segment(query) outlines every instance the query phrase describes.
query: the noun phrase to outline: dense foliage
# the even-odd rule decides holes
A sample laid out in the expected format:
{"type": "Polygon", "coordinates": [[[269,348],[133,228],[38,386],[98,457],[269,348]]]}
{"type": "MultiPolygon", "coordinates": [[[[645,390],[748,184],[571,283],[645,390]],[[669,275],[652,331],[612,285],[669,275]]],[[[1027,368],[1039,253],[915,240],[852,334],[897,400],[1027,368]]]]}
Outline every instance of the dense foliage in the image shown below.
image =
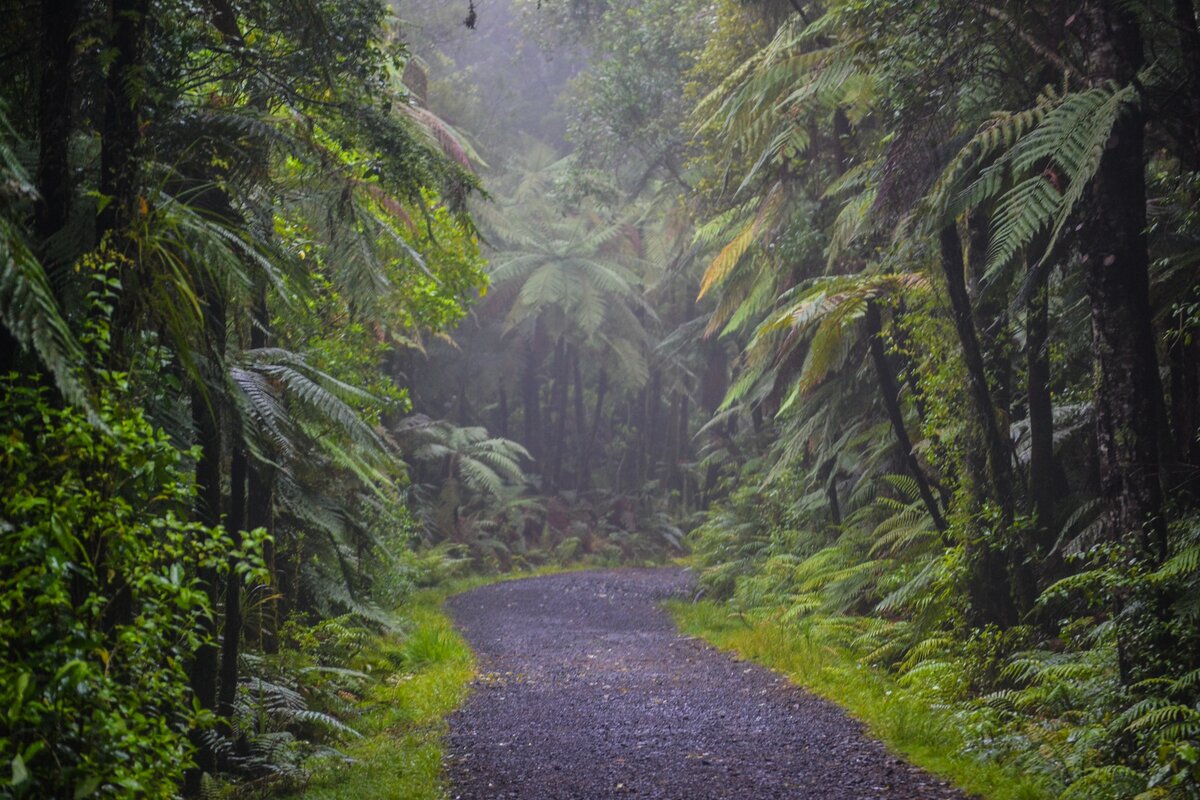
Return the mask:
{"type": "Polygon", "coordinates": [[[867,2],[570,2],[513,4],[530,37],[567,61],[582,53],[588,64],[558,91],[567,119],[565,148],[555,130],[529,131],[518,158],[508,140],[492,162],[498,203],[479,214],[493,252],[494,291],[459,337],[463,354],[438,353],[430,365],[462,376],[452,388],[431,380],[425,396],[450,398],[460,423],[491,424],[532,451],[543,489],[572,500],[581,491],[669,510],[691,533],[707,592],[747,618],[772,619],[793,634],[818,635],[957,711],[980,757],[1016,762],[1063,797],[1196,796],[1199,746],[1195,475],[1200,466],[1194,269],[1200,92],[1200,38],[1192,2],[977,3],[867,2]]]}
{"type": "Polygon", "coordinates": [[[306,760],[336,757],[353,699],[369,693],[367,632],[401,628],[390,609],[458,562],[488,571],[542,563],[644,561],[679,552],[685,529],[708,595],[742,619],[833,646],[952,715],[977,757],[1019,766],[1055,797],[1196,797],[1200,779],[1200,304],[1195,269],[1200,238],[1200,29],[1193,0],[932,3],[909,0],[559,0],[283,2],[144,0],[49,0],[7,5],[0,80],[0,388],[3,394],[2,753],[10,796],[117,796],[212,792],[237,779],[262,789],[303,776],[306,760]]]}
{"type": "Polygon", "coordinates": [[[337,754],[301,741],[333,742],[354,732],[337,718],[368,677],[346,667],[369,628],[394,627],[391,609],[438,562],[412,553],[420,530],[409,494],[405,455],[393,432],[411,404],[386,367],[392,353],[454,326],[487,283],[465,200],[479,185],[455,133],[414,99],[401,79],[408,56],[383,3],[252,3],[71,0],[6,6],[0,109],[0,374],[3,383],[2,646],[4,795],[27,797],[162,796],[213,790],[222,774],[267,782],[299,776],[303,756],[337,754]]]}

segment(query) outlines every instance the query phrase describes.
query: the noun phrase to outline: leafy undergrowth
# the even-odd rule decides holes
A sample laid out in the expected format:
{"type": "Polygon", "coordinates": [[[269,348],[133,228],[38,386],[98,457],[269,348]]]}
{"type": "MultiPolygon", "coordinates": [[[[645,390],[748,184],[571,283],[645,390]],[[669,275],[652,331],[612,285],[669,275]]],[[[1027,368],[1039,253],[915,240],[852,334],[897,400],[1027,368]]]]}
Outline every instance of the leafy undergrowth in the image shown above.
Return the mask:
{"type": "Polygon", "coordinates": [[[351,723],[360,736],[338,748],[345,758],[329,761],[314,771],[301,790],[285,796],[291,800],[438,800],[446,797],[442,771],[444,739],[448,731],[446,718],[465,701],[474,672],[473,655],[442,607],[447,597],[487,584],[591,567],[585,563],[564,567],[546,567],[539,570],[462,578],[416,593],[399,612],[407,622],[403,636],[380,635],[365,652],[362,666],[385,677],[375,680],[357,705],[358,714],[351,723]]]}
{"type": "Polygon", "coordinates": [[[402,640],[384,636],[374,643],[367,658],[385,670],[387,664],[400,664],[370,687],[360,705],[362,713],[353,723],[361,736],[341,748],[348,759],[328,764],[315,772],[303,790],[289,797],[307,800],[334,800],[351,797],[355,800],[444,798],[441,780],[442,741],[447,731],[445,717],[465,699],[473,668],[472,654],[440,606],[449,592],[439,589],[420,592],[404,611],[410,627],[402,640]]]}
{"type": "Polygon", "coordinates": [[[1056,794],[1051,788],[1015,768],[983,760],[971,754],[972,743],[966,742],[960,722],[950,708],[935,706],[882,671],[865,666],[843,648],[816,635],[796,635],[774,620],[752,620],[731,614],[727,608],[707,600],[693,604],[675,600],[666,605],[682,633],[702,638],[723,650],[729,650],[788,676],[793,682],[845,708],[851,715],[865,723],[874,735],[915,764],[946,779],[969,793],[991,800],[1039,800],[1056,794]]]}

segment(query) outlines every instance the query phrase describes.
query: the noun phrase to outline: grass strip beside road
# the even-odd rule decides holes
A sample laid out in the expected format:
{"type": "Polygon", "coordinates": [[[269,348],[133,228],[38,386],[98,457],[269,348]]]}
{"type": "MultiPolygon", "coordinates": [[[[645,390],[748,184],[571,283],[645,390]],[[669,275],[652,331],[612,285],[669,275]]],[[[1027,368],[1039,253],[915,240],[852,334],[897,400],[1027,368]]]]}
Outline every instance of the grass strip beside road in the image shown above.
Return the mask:
{"type": "Polygon", "coordinates": [[[840,646],[793,633],[777,622],[745,620],[730,613],[728,609],[716,603],[672,601],[665,605],[682,633],[700,638],[719,648],[785,675],[794,683],[840,706],[866,725],[872,734],[912,763],[943,778],[972,795],[991,800],[1044,800],[1055,793],[1048,787],[1014,768],[984,760],[969,751],[960,724],[950,710],[931,706],[925,699],[915,696],[886,673],[862,664],[840,646]]]}
{"type": "Polygon", "coordinates": [[[297,800],[436,800],[446,797],[442,774],[443,744],[447,731],[446,717],[465,700],[474,670],[473,655],[441,607],[444,600],[451,592],[445,589],[421,591],[402,611],[410,626],[403,639],[382,638],[372,646],[380,660],[400,660],[404,668],[373,684],[361,703],[362,715],[350,723],[363,735],[340,748],[353,761],[326,765],[315,772],[304,791],[294,795],[297,800]]]}

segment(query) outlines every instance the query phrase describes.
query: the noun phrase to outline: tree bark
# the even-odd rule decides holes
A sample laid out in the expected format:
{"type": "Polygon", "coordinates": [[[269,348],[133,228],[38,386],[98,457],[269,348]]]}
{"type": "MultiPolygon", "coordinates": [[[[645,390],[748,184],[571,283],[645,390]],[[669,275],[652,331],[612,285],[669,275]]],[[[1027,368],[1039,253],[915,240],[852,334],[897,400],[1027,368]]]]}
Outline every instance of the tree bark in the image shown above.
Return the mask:
{"type": "Polygon", "coordinates": [[[1188,504],[1195,505],[1200,501],[1200,443],[1197,439],[1197,432],[1200,427],[1200,344],[1195,338],[1196,332],[1182,329],[1176,332],[1167,349],[1170,372],[1170,417],[1178,462],[1175,466],[1176,473],[1171,480],[1172,487],[1188,504]]]}
{"type": "Polygon", "coordinates": [[[1179,31],[1181,55],[1187,79],[1187,129],[1185,134],[1187,139],[1180,151],[1181,160],[1192,171],[1200,170],[1200,29],[1197,25],[1196,12],[1193,0],[1174,0],[1173,7],[1175,22],[1179,31]]]}
{"type": "Polygon", "coordinates": [[[1055,540],[1055,495],[1053,431],[1053,412],[1050,384],[1051,377],[1048,348],[1049,328],[1048,300],[1049,292],[1044,286],[1031,297],[1026,310],[1027,395],[1030,433],[1029,487],[1037,524],[1037,539],[1035,544],[1038,556],[1043,557],[1050,552],[1055,540]]]}
{"type": "MultiPolygon", "coordinates": [[[[197,494],[195,512],[197,520],[208,527],[221,525],[223,445],[223,433],[221,399],[203,385],[216,386],[222,384],[226,346],[226,305],[221,289],[208,275],[199,278],[197,292],[202,306],[204,355],[199,364],[200,377],[190,387],[191,410],[197,443],[202,451],[196,465],[197,494]]],[[[189,676],[195,698],[201,709],[216,709],[219,654],[214,616],[204,622],[204,641],[198,648],[191,663],[189,676]]],[[[197,731],[192,737],[197,749],[196,767],[185,774],[185,794],[198,793],[201,774],[216,769],[216,755],[197,731]]],[[[215,609],[219,574],[215,566],[198,569],[198,582],[215,609]]]]}
{"type": "Polygon", "coordinates": [[[602,366],[598,373],[596,398],[593,412],[591,428],[587,435],[587,440],[582,454],[580,483],[583,490],[591,488],[591,462],[597,445],[602,418],[603,405],[608,388],[608,373],[602,366]]]}
{"type": "MultiPolygon", "coordinates": [[[[1167,557],[1167,537],[1160,480],[1159,413],[1163,406],[1149,293],[1143,111],[1130,108],[1118,119],[1083,204],[1084,213],[1079,237],[1092,320],[1092,347],[1096,370],[1095,421],[1101,496],[1105,502],[1106,529],[1113,540],[1124,544],[1132,555],[1156,566],[1167,557]]],[[[1143,61],[1143,45],[1136,17],[1127,6],[1113,0],[1089,0],[1078,14],[1090,83],[1130,85],[1143,61]]],[[[1159,675],[1172,656],[1173,645],[1167,622],[1170,612],[1167,598],[1151,588],[1135,586],[1130,596],[1117,599],[1123,622],[1118,639],[1122,679],[1129,684],[1159,675]]]]}
{"type": "Polygon", "coordinates": [[[584,387],[578,347],[573,347],[572,352],[572,367],[574,387],[573,396],[575,443],[576,441],[574,488],[578,490],[585,489],[582,485],[582,467],[588,432],[585,404],[584,387]]]}
{"type": "Polygon", "coordinates": [[[952,224],[943,228],[940,238],[941,250],[941,264],[946,281],[953,319],[962,352],[975,425],[982,435],[991,490],[989,494],[1000,506],[1009,520],[1013,516],[1013,487],[1008,443],[997,422],[995,406],[987,379],[985,363],[965,282],[965,267],[960,239],[956,227],[952,224]]]}
{"type": "MultiPolygon", "coordinates": [[[[1017,551],[1018,542],[1011,540],[1011,525],[1014,518],[1014,492],[1008,436],[999,427],[967,287],[961,241],[954,223],[944,226],[940,235],[941,261],[953,318],[963,358],[971,407],[971,427],[979,433],[983,450],[982,473],[969,476],[974,502],[992,500],[1000,511],[999,525],[986,525],[974,520],[966,534],[966,555],[969,573],[970,617],[974,625],[998,624],[1005,627],[1015,624],[1032,601],[1034,589],[1026,555],[1017,551]]],[[[968,452],[967,465],[970,472],[979,472],[978,459],[968,452]]],[[[977,517],[982,507],[971,510],[977,517]]]]}
{"type": "MultiPolygon", "coordinates": [[[[238,659],[243,626],[241,599],[242,582],[237,571],[238,561],[231,556],[228,560],[225,593],[225,616],[222,643],[217,711],[220,716],[227,718],[233,717],[238,679],[238,659]]],[[[236,547],[240,547],[247,520],[246,508],[248,461],[244,447],[235,443],[231,457],[230,480],[230,502],[227,527],[236,547]]]]}
{"type": "Polygon", "coordinates": [[[502,380],[499,385],[499,393],[496,419],[495,424],[498,435],[503,438],[509,438],[508,425],[509,412],[508,405],[508,401],[505,384],[502,380]]]}
{"type": "Polygon", "coordinates": [[[893,430],[902,460],[918,487],[919,494],[937,530],[943,533],[947,528],[947,524],[930,488],[928,481],[913,451],[913,447],[907,429],[899,399],[900,391],[895,375],[883,347],[881,314],[877,304],[873,302],[868,304],[865,317],[870,355],[876,372],[885,409],[893,430]]]}
{"type": "Polygon", "coordinates": [[[99,217],[101,232],[119,229],[130,219],[134,211],[139,175],[136,150],[140,140],[139,112],[140,98],[134,88],[144,83],[144,76],[139,74],[143,68],[146,27],[150,0],[110,0],[110,15],[114,28],[111,46],[116,55],[106,78],[100,161],[100,193],[110,199],[99,217]]]}
{"type": "Polygon", "coordinates": [[[568,404],[568,364],[565,339],[560,336],[557,342],[552,372],[553,376],[553,383],[550,396],[550,413],[547,420],[551,433],[552,440],[549,445],[551,456],[549,475],[552,487],[557,490],[561,485],[561,478],[564,450],[568,404]]]}
{"type": "Polygon", "coordinates": [[[39,137],[39,154],[36,179],[39,195],[36,211],[35,227],[38,239],[43,243],[67,225],[72,195],[69,158],[69,145],[74,119],[72,89],[73,39],[80,12],[78,0],[44,0],[41,4],[41,59],[42,65],[38,115],[39,137]]]}
{"type": "Polygon", "coordinates": [[[536,463],[540,463],[542,455],[541,446],[540,396],[538,381],[538,359],[532,338],[527,350],[525,367],[522,382],[522,392],[524,443],[536,463]]]}
{"type": "MultiPolygon", "coordinates": [[[[1107,519],[1111,534],[1119,538],[1131,536],[1140,541],[1144,551],[1163,559],[1166,553],[1165,529],[1161,516],[1162,497],[1159,483],[1157,425],[1161,391],[1149,294],[1143,114],[1130,109],[1119,119],[1089,190],[1080,241],[1092,318],[1093,352],[1097,372],[1096,421],[1102,496],[1107,500],[1107,519]]],[[[1142,41],[1135,18],[1112,3],[1095,0],[1084,7],[1085,44],[1089,53],[1089,78],[1096,84],[1110,80],[1128,84],[1142,62],[1142,41]]]]}

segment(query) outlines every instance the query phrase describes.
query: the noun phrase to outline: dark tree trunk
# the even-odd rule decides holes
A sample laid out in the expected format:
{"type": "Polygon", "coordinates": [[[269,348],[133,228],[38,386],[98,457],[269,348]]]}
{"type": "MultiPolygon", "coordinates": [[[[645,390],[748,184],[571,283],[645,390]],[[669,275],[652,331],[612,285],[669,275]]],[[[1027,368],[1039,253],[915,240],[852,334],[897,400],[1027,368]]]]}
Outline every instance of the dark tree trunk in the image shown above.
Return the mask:
{"type": "Polygon", "coordinates": [[[939,532],[944,532],[948,526],[930,488],[928,481],[914,453],[900,404],[900,391],[895,374],[884,350],[882,339],[882,321],[878,304],[868,303],[865,319],[867,329],[869,352],[876,372],[885,409],[894,433],[901,458],[917,485],[920,496],[939,532]]]}
{"type": "Polygon", "coordinates": [[[682,506],[682,510],[686,513],[689,505],[689,474],[683,467],[683,462],[690,459],[689,434],[690,398],[688,391],[684,390],[680,394],[677,440],[677,445],[675,457],[675,468],[678,478],[682,506]]]}
{"type": "Polygon", "coordinates": [[[509,412],[508,405],[508,401],[505,384],[502,380],[499,385],[499,393],[496,418],[495,424],[498,435],[503,438],[509,438],[508,425],[509,412]]]}
{"type": "MultiPolygon", "coordinates": [[[[1032,601],[1035,589],[1025,554],[1017,552],[1017,542],[1007,540],[1011,535],[1010,527],[1014,516],[1014,497],[1009,440],[997,422],[995,406],[987,380],[985,364],[967,288],[961,241],[954,223],[943,228],[940,236],[941,264],[946,281],[951,310],[966,370],[973,429],[979,432],[983,453],[983,474],[969,475],[973,504],[991,499],[1001,513],[1000,526],[973,525],[966,535],[966,556],[968,561],[971,622],[976,625],[997,624],[1006,627],[1016,623],[1021,613],[1032,601]]],[[[972,472],[979,473],[978,459],[969,456],[966,463],[972,472]]]]}
{"type": "Polygon", "coordinates": [[[678,421],[680,398],[680,392],[673,391],[669,400],[663,451],[663,460],[665,485],[668,490],[674,490],[678,488],[678,462],[679,458],[678,421]]]}
{"type": "MultiPolygon", "coordinates": [[[[224,631],[223,629],[217,711],[220,716],[228,718],[233,716],[238,678],[238,659],[243,626],[243,618],[241,604],[241,580],[237,570],[238,560],[230,557],[227,564],[224,631]]],[[[246,508],[248,461],[244,447],[235,443],[231,457],[230,480],[230,504],[226,527],[233,539],[235,548],[240,547],[247,520],[246,508]]]]}
{"type": "Polygon", "coordinates": [[[568,409],[568,393],[569,367],[567,355],[567,346],[564,338],[560,337],[557,344],[554,367],[554,382],[552,396],[554,419],[552,451],[552,484],[556,490],[561,487],[562,471],[565,450],[566,424],[568,409]]]}
{"type": "Polygon", "coordinates": [[[995,406],[987,379],[985,363],[966,286],[965,269],[960,238],[954,225],[948,225],[941,231],[941,263],[946,281],[953,319],[962,352],[975,426],[981,433],[987,461],[988,477],[991,485],[989,494],[1003,510],[1009,520],[1013,516],[1013,488],[1008,440],[997,422],[995,406]]]}
{"type": "Polygon", "coordinates": [[[603,405],[608,388],[608,373],[602,366],[599,371],[596,394],[596,399],[594,407],[591,428],[588,433],[581,460],[580,479],[581,489],[585,490],[591,488],[591,462],[597,445],[602,418],[603,405]]]}
{"type": "MultiPolygon", "coordinates": [[[[1092,319],[1093,349],[1098,377],[1095,407],[1102,496],[1106,498],[1108,522],[1113,536],[1139,539],[1145,552],[1165,557],[1165,531],[1160,514],[1162,502],[1158,471],[1157,424],[1161,393],[1149,295],[1143,116],[1131,108],[1118,122],[1088,193],[1087,212],[1079,238],[1083,253],[1092,319]]],[[[1095,1],[1084,6],[1085,44],[1089,53],[1089,75],[1094,83],[1110,80],[1128,83],[1142,62],[1142,45],[1135,18],[1112,3],[1095,1]]]]}
{"type": "Polygon", "coordinates": [[[588,429],[585,406],[584,387],[578,347],[572,349],[572,367],[574,387],[573,396],[574,418],[574,428],[576,448],[575,453],[576,458],[574,488],[583,491],[582,476],[583,462],[588,434],[588,429]]]}
{"type": "Polygon", "coordinates": [[[831,475],[826,488],[826,492],[832,524],[839,527],[842,525],[842,516],[836,481],[836,475],[831,475]]]}
{"type": "Polygon", "coordinates": [[[106,83],[100,161],[100,193],[111,198],[100,215],[100,228],[102,232],[118,229],[131,218],[134,211],[138,181],[138,164],[136,152],[140,139],[139,113],[140,99],[133,90],[145,82],[139,73],[144,59],[146,25],[150,0],[111,0],[110,16],[114,29],[111,44],[115,57],[107,75],[106,83]]]}
{"type": "Polygon", "coordinates": [[[1167,352],[1170,369],[1170,416],[1178,464],[1171,482],[1173,490],[1190,504],[1195,506],[1200,500],[1200,443],[1197,439],[1197,432],[1200,427],[1200,343],[1194,331],[1180,330],[1170,343],[1167,352]]]}
{"type": "MultiPolygon", "coordinates": [[[[107,202],[97,217],[98,236],[119,233],[135,219],[140,172],[137,152],[141,137],[139,119],[142,99],[134,89],[145,82],[140,72],[144,62],[145,34],[150,0],[111,0],[109,7],[113,31],[110,48],[116,54],[106,77],[100,145],[100,193],[107,202]]],[[[127,338],[134,325],[140,297],[137,263],[123,259],[119,275],[122,289],[113,312],[111,361],[119,366],[127,354],[127,338]]]]}
{"type": "Polygon", "coordinates": [[[526,361],[522,383],[522,391],[524,443],[536,463],[540,464],[542,455],[541,448],[540,396],[538,378],[538,361],[534,343],[531,339],[526,356],[526,361]]]}
{"type": "Polygon", "coordinates": [[[69,145],[73,124],[72,72],[74,31],[79,19],[79,0],[43,0],[41,7],[41,59],[42,65],[39,104],[39,154],[36,179],[40,198],[36,208],[36,234],[42,243],[67,225],[72,195],[69,159],[69,145]]]}
{"type": "Polygon", "coordinates": [[[1185,72],[1187,76],[1187,111],[1185,119],[1189,120],[1185,136],[1184,146],[1180,148],[1180,158],[1190,171],[1200,170],[1200,30],[1197,26],[1196,11],[1192,0],[1174,0],[1173,5],[1175,22],[1179,32],[1181,54],[1185,72]]]}
{"type": "MultiPolygon", "coordinates": [[[[1106,506],[1106,528],[1115,541],[1126,543],[1133,554],[1158,565],[1168,555],[1159,469],[1159,413],[1163,406],[1149,294],[1144,138],[1145,118],[1139,109],[1130,108],[1118,119],[1082,207],[1085,211],[1079,236],[1092,319],[1092,347],[1097,378],[1094,404],[1100,487],[1106,506]]],[[[1143,60],[1141,35],[1133,11],[1115,0],[1091,0],[1079,11],[1080,34],[1087,57],[1088,78],[1096,86],[1112,80],[1124,86],[1134,80],[1143,60]]],[[[1123,625],[1118,637],[1123,680],[1133,683],[1159,674],[1172,656],[1164,598],[1145,589],[1142,596],[1121,598],[1123,625]]]]}
{"type": "Polygon", "coordinates": [[[642,429],[645,455],[645,467],[642,480],[646,482],[654,480],[658,472],[657,467],[662,462],[662,425],[660,420],[661,412],[662,377],[660,369],[652,368],[648,387],[644,391],[645,404],[642,429]]]}
{"type": "MultiPolygon", "coordinates": [[[[191,389],[191,410],[197,443],[202,450],[196,466],[197,499],[195,512],[197,520],[208,527],[221,524],[222,485],[222,414],[219,397],[199,383],[194,383],[191,389]]],[[[211,385],[219,385],[225,352],[226,314],[223,296],[211,280],[202,280],[199,289],[203,313],[206,361],[201,363],[201,372],[208,377],[211,385]]],[[[204,624],[204,641],[194,654],[189,676],[195,698],[200,708],[211,710],[216,708],[219,651],[216,642],[215,619],[209,618],[204,624]]],[[[199,734],[195,732],[192,739],[197,748],[196,767],[185,774],[185,793],[195,795],[199,790],[201,773],[212,772],[216,765],[215,753],[199,734]]],[[[206,567],[199,570],[197,576],[201,587],[215,608],[219,574],[215,567],[206,567]]]]}
{"type": "Polygon", "coordinates": [[[1045,557],[1055,542],[1055,475],[1053,433],[1053,411],[1050,384],[1051,377],[1048,348],[1049,328],[1048,300],[1049,292],[1044,286],[1031,297],[1026,310],[1027,395],[1030,433],[1029,486],[1036,519],[1036,548],[1038,557],[1045,557]]]}
{"type": "Polygon", "coordinates": [[[634,476],[633,482],[638,489],[643,487],[647,479],[647,473],[646,469],[648,444],[647,440],[648,428],[647,420],[648,414],[648,389],[644,386],[639,392],[635,402],[633,426],[638,433],[635,449],[634,476]]]}

